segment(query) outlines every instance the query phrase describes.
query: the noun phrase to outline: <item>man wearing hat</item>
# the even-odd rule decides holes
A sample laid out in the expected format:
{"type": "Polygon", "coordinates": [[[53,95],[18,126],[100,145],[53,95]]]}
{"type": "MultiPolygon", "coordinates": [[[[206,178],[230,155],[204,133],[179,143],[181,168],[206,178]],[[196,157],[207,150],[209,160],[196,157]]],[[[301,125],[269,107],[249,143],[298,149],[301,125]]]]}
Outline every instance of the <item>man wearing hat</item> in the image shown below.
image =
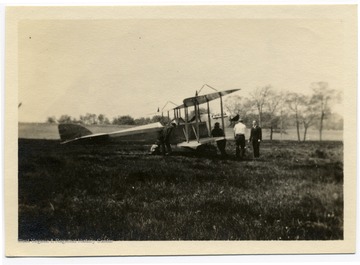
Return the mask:
{"type": "Polygon", "coordinates": [[[246,126],[243,122],[243,120],[244,119],[240,118],[239,119],[235,126],[234,127],[234,135],[236,143],[236,157],[239,158],[243,158],[245,154],[245,138],[246,126]],[[241,147],[241,151],[240,153],[240,149],[241,147]]]}
{"type": "MultiPolygon", "coordinates": [[[[216,122],[214,126],[214,128],[211,132],[211,135],[214,137],[223,137],[225,136],[224,132],[220,127],[220,126],[219,122],[216,122]]],[[[222,156],[226,156],[226,150],[225,152],[226,143],[226,139],[222,139],[224,140],[220,140],[216,141],[218,149],[220,150],[222,156]]]]}
{"type": "Polygon", "coordinates": [[[172,150],[170,142],[171,136],[173,131],[176,126],[176,122],[172,122],[165,126],[161,134],[160,139],[161,147],[163,155],[170,155],[172,154],[172,150]]]}
{"type": "Polygon", "coordinates": [[[260,143],[262,140],[262,132],[261,127],[259,127],[256,120],[254,120],[253,123],[253,127],[251,128],[251,132],[249,140],[249,142],[252,142],[254,153],[254,157],[257,158],[260,156],[259,150],[260,148],[260,143]]]}

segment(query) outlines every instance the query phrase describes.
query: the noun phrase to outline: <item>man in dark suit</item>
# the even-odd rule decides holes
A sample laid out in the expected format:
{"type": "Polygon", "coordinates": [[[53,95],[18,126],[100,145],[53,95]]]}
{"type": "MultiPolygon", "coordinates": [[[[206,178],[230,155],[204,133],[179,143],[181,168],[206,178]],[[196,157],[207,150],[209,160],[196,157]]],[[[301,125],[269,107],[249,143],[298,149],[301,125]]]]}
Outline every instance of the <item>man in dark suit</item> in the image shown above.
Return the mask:
{"type": "MultiPolygon", "coordinates": [[[[214,126],[214,128],[211,132],[212,136],[215,137],[225,137],[224,131],[220,128],[220,126],[219,122],[216,122],[214,126]]],[[[224,138],[223,140],[219,140],[216,142],[219,150],[220,150],[222,156],[226,156],[227,155],[225,150],[226,144],[226,139],[224,138]]]]}
{"type": "Polygon", "coordinates": [[[251,134],[249,140],[249,142],[252,142],[254,155],[255,158],[257,158],[261,155],[259,153],[260,143],[262,140],[262,132],[261,128],[260,128],[255,120],[253,121],[253,125],[251,129],[251,134]]]}
{"type": "Polygon", "coordinates": [[[171,136],[173,131],[176,126],[176,122],[172,122],[165,126],[160,136],[160,141],[162,154],[165,155],[170,155],[172,154],[172,150],[170,142],[171,136]]]}

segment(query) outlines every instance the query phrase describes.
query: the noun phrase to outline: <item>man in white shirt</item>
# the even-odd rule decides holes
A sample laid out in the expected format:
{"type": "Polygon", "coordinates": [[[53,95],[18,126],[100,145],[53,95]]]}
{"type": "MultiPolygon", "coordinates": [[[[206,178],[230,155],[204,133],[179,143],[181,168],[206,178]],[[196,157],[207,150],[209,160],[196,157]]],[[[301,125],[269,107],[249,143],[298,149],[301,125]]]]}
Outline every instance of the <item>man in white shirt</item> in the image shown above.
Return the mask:
{"type": "Polygon", "coordinates": [[[240,117],[238,122],[234,127],[234,135],[236,143],[236,157],[239,158],[243,158],[245,153],[245,138],[246,126],[243,122],[243,119],[241,118],[240,117]],[[241,147],[241,151],[240,153],[240,149],[241,147]]]}

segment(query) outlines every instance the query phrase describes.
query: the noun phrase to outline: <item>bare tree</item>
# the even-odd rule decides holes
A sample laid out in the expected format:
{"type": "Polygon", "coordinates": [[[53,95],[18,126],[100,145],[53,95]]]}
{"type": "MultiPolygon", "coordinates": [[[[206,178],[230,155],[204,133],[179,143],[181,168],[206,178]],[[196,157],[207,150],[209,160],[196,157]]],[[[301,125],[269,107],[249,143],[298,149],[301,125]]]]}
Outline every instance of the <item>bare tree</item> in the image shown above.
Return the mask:
{"type": "Polygon", "coordinates": [[[156,115],[152,117],[150,121],[150,122],[155,123],[155,122],[159,122],[164,125],[168,124],[170,121],[170,119],[166,116],[158,115],[156,115]]]}
{"type": "Polygon", "coordinates": [[[134,117],[133,119],[130,115],[125,115],[123,116],[118,116],[113,118],[112,124],[117,125],[134,125],[135,123],[134,117]]]}
{"type": "Polygon", "coordinates": [[[105,117],[105,119],[103,123],[104,124],[108,125],[111,124],[109,118],[105,117]]]}
{"type": "Polygon", "coordinates": [[[233,115],[238,115],[242,118],[246,117],[247,114],[253,110],[252,102],[247,98],[236,95],[235,96],[231,96],[226,99],[225,104],[226,109],[233,115]]]}
{"type": "Polygon", "coordinates": [[[58,119],[58,123],[72,123],[72,119],[71,116],[67,115],[60,115],[62,116],[58,119]]]}
{"type": "Polygon", "coordinates": [[[307,131],[309,127],[313,125],[316,121],[317,117],[317,109],[311,103],[312,97],[309,96],[305,97],[304,95],[303,100],[303,104],[301,113],[301,117],[302,123],[304,127],[303,141],[305,142],[306,141],[307,131]]]}
{"type": "Polygon", "coordinates": [[[103,114],[99,114],[97,117],[98,124],[104,124],[105,119],[105,115],[103,114]]]}
{"type": "Polygon", "coordinates": [[[281,92],[278,95],[279,99],[279,102],[277,108],[278,113],[280,122],[280,127],[281,141],[283,136],[284,130],[284,124],[286,120],[287,115],[288,116],[286,111],[287,105],[287,101],[286,103],[287,97],[287,93],[281,92]]]}
{"type": "Polygon", "coordinates": [[[90,124],[97,124],[97,115],[95,114],[90,114],[90,124]]]}
{"type": "Polygon", "coordinates": [[[147,118],[143,117],[140,117],[142,118],[138,118],[134,120],[136,125],[143,125],[151,123],[151,121],[150,117],[145,117],[147,118]]]}
{"type": "Polygon", "coordinates": [[[86,113],[86,115],[85,116],[81,115],[80,118],[80,122],[87,125],[93,125],[98,123],[97,120],[97,116],[96,114],[86,113]]]}
{"type": "Polygon", "coordinates": [[[301,113],[301,108],[303,107],[304,103],[304,96],[294,92],[292,93],[288,93],[286,98],[286,102],[289,108],[293,113],[295,117],[295,121],[297,132],[298,141],[300,142],[301,141],[300,137],[300,133],[301,113]]]}
{"type": "Polygon", "coordinates": [[[253,104],[255,105],[258,112],[258,122],[261,127],[262,121],[262,116],[266,102],[268,96],[271,91],[271,87],[272,86],[268,85],[267,86],[259,88],[259,87],[252,93],[250,94],[252,99],[253,104]]]}
{"type": "Polygon", "coordinates": [[[313,94],[314,93],[312,98],[311,103],[317,110],[319,117],[319,138],[321,142],[322,140],[322,133],[324,125],[324,121],[331,112],[330,104],[336,100],[340,100],[340,94],[333,89],[329,89],[329,86],[327,82],[315,82],[311,84],[313,90],[313,94]]]}
{"type": "Polygon", "coordinates": [[[110,124],[110,122],[108,118],[107,119],[106,115],[102,114],[100,114],[96,117],[98,118],[96,119],[98,124],[102,125],[105,124],[110,124]]]}
{"type": "Polygon", "coordinates": [[[282,95],[272,90],[270,90],[267,92],[265,104],[265,109],[269,115],[270,120],[269,118],[268,124],[270,128],[270,139],[272,142],[274,121],[279,119],[278,118],[277,115],[276,116],[280,104],[283,99],[282,95]]]}
{"type": "Polygon", "coordinates": [[[52,117],[48,117],[46,121],[48,123],[53,124],[57,122],[55,116],[50,116],[52,117]]]}

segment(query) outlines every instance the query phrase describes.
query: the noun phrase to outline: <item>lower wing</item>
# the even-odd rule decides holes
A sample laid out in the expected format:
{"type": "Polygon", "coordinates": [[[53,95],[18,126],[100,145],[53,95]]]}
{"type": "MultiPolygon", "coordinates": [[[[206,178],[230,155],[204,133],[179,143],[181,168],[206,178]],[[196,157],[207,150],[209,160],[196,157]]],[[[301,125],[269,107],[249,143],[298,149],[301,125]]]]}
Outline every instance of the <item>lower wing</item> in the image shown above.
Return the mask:
{"type": "Polygon", "coordinates": [[[89,130],[81,125],[75,124],[60,124],[58,128],[62,144],[69,143],[96,144],[101,143],[116,143],[133,142],[146,144],[147,143],[153,143],[159,138],[160,134],[164,127],[160,122],[144,125],[122,130],[109,133],[100,133],[94,134],[89,130]]]}

